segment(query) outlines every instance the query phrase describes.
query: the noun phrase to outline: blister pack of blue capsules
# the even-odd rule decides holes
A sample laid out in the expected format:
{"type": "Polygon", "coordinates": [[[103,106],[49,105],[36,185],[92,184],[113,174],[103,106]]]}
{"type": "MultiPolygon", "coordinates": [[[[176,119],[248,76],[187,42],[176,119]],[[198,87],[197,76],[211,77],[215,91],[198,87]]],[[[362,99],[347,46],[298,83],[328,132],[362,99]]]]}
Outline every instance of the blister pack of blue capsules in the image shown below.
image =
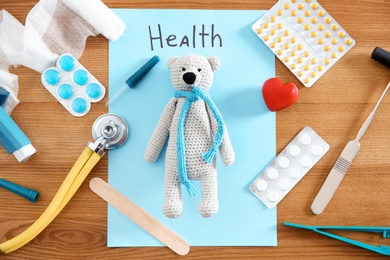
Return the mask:
{"type": "Polygon", "coordinates": [[[79,117],[86,115],[89,111],[91,107],[91,103],[97,102],[103,99],[106,91],[104,86],[83,66],[70,53],[64,53],[57,60],[56,67],[50,67],[43,72],[41,76],[42,85],[74,116],[79,117]]]}

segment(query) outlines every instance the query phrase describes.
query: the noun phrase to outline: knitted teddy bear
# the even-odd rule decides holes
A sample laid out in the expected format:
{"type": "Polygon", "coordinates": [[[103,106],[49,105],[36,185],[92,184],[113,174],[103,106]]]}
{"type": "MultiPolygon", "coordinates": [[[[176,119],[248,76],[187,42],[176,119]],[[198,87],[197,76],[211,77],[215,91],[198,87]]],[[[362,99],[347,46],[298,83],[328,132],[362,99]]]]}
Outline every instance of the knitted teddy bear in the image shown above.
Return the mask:
{"type": "Polygon", "coordinates": [[[174,95],[165,107],[146,148],[144,156],[146,161],[152,163],[158,158],[167,138],[169,138],[165,161],[165,196],[162,209],[164,215],[171,218],[179,217],[183,210],[181,190],[181,184],[185,187],[191,196],[197,195],[197,191],[192,185],[192,180],[200,180],[202,197],[198,207],[199,213],[204,217],[210,217],[217,213],[218,209],[217,184],[217,175],[215,154],[219,149],[222,161],[227,167],[234,163],[235,155],[222,117],[216,106],[207,93],[213,83],[214,71],[220,67],[220,60],[215,56],[208,58],[195,54],[186,56],[170,58],[167,63],[168,67],[171,71],[171,80],[175,90],[174,95]]]}

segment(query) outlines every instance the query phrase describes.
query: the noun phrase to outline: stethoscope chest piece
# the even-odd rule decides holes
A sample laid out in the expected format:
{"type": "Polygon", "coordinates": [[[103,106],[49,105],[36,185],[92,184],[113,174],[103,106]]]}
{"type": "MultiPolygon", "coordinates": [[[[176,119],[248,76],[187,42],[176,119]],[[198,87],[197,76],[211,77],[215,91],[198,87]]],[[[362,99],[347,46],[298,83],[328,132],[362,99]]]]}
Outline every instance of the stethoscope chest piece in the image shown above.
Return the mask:
{"type": "Polygon", "coordinates": [[[128,134],[128,127],[124,119],[117,115],[110,113],[99,116],[95,121],[92,127],[92,135],[95,140],[102,138],[106,141],[105,146],[106,149],[114,149],[120,146],[127,140],[128,134]]]}

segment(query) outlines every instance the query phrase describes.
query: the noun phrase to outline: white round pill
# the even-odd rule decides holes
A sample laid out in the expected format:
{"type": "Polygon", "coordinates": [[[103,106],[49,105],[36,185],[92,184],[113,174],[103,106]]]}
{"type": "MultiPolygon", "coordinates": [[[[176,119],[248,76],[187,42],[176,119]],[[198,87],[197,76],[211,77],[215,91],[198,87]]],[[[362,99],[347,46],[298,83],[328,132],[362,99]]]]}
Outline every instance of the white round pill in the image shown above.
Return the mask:
{"type": "Polygon", "coordinates": [[[288,189],[290,186],[290,182],[288,180],[284,179],[283,179],[279,181],[278,185],[281,190],[288,190],[288,189]]]}
{"type": "Polygon", "coordinates": [[[279,174],[277,170],[274,168],[269,168],[267,171],[267,175],[269,179],[275,179],[277,178],[279,174]]]}
{"type": "Polygon", "coordinates": [[[309,134],[305,134],[300,137],[300,141],[303,145],[307,145],[311,143],[311,136],[309,134]]]}
{"type": "Polygon", "coordinates": [[[320,156],[322,154],[323,150],[321,146],[320,145],[316,145],[312,147],[311,151],[314,156],[320,156]]]}
{"type": "Polygon", "coordinates": [[[301,171],[297,168],[292,168],[289,173],[289,174],[291,178],[296,179],[300,177],[301,173],[301,171]]]}
{"type": "Polygon", "coordinates": [[[278,163],[281,168],[287,168],[289,164],[289,159],[286,157],[283,156],[279,158],[278,163]]]}
{"type": "Polygon", "coordinates": [[[300,148],[298,146],[294,145],[290,147],[289,151],[290,155],[295,157],[299,155],[300,153],[300,148]]]}
{"type": "Polygon", "coordinates": [[[268,194],[268,200],[272,202],[274,202],[278,200],[279,198],[279,194],[275,191],[270,191],[268,194]]]}
{"type": "Polygon", "coordinates": [[[300,161],[300,163],[303,167],[307,168],[308,167],[312,164],[312,160],[311,158],[307,156],[303,156],[300,161]]]}
{"type": "Polygon", "coordinates": [[[257,190],[261,191],[265,191],[267,189],[268,185],[268,183],[264,180],[259,180],[256,185],[257,190]]]}

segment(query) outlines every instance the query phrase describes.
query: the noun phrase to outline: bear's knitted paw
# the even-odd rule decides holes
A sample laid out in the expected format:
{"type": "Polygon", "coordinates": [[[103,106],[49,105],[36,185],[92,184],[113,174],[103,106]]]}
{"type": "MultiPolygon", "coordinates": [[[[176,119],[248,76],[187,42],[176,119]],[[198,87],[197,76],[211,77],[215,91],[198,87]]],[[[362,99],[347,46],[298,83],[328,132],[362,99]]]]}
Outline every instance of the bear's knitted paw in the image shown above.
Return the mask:
{"type": "Polygon", "coordinates": [[[162,207],[162,211],[165,216],[169,218],[177,218],[181,216],[183,208],[182,202],[180,198],[179,199],[175,199],[171,198],[169,199],[165,199],[162,207]]]}
{"type": "Polygon", "coordinates": [[[199,205],[198,206],[198,210],[201,216],[202,215],[204,217],[211,217],[217,213],[218,212],[219,206],[218,199],[216,198],[202,198],[202,199],[199,205]]]}

